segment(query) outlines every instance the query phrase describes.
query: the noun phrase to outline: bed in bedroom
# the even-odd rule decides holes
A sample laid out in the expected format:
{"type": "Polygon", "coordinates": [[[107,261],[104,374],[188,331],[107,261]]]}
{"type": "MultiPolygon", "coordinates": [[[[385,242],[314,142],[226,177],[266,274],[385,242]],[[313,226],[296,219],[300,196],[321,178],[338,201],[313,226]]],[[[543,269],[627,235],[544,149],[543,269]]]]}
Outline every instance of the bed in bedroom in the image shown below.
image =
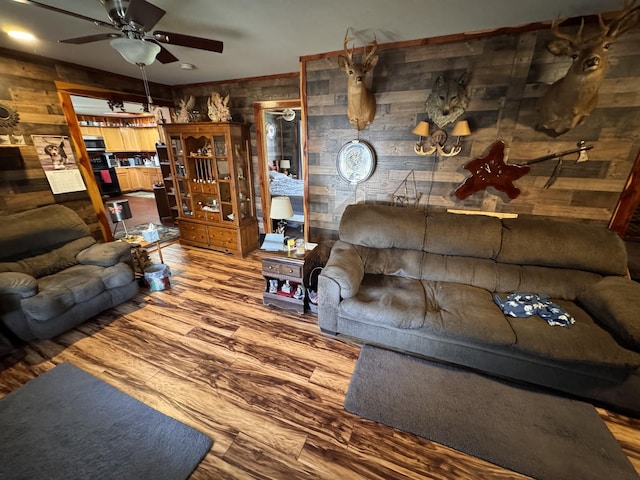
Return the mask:
{"type": "Polygon", "coordinates": [[[269,173],[269,184],[271,196],[289,196],[294,214],[295,215],[286,221],[291,227],[296,227],[295,223],[300,224],[304,224],[304,181],[300,179],[296,179],[272,170],[269,173]]]}

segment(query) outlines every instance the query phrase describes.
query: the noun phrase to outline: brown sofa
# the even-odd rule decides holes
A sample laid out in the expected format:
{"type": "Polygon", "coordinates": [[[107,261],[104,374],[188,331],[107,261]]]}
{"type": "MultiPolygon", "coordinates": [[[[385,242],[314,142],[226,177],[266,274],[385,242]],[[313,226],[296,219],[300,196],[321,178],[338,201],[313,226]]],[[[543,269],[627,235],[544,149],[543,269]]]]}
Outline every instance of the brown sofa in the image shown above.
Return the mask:
{"type": "Polygon", "coordinates": [[[333,245],[329,259],[318,279],[318,320],[321,331],[469,367],[496,375],[548,387],[640,415],[640,284],[627,278],[626,249],[618,235],[603,227],[539,219],[502,219],[479,215],[462,215],[443,212],[426,212],[422,209],[369,204],[348,206],[342,217],[338,241],[333,245]],[[549,294],[551,300],[576,320],[571,327],[552,326],[537,315],[525,319],[507,316],[493,298],[497,294],[503,299],[510,293],[549,294]]]}
{"type": "Polygon", "coordinates": [[[74,211],[62,205],[51,205],[19,213],[1,217],[3,226],[0,232],[0,322],[16,336],[25,341],[51,338],[83,322],[101,312],[133,297],[139,289],[132,269],[131,248],[126,242],[97,243],[90,233],[90,229],[74,211]]]}

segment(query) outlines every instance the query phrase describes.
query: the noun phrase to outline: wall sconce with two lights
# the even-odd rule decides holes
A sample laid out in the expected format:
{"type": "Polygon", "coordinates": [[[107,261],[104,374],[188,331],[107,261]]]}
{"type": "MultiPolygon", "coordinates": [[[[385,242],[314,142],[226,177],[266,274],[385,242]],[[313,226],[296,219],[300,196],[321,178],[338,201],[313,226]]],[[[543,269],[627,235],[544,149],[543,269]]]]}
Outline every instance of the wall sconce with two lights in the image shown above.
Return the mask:
{"type": "Polygon", "coordinates": [[[413,129],[412,133],[419,136],[419,140],[414,147],[414,151],[419,155],[436,155],[446,157],[451,157],[459,154],[462,148],[460,144],[461,137],[470,135],[471,134],[468,122],[464,120],[456,123],[452,132],[453,136],[457,137],[456,143],[448,147],[446,145],[448,138],[448,134],[442,129],[438,129],[429,135],[429,124],[425,121],[420,121],[417,126],[413,129]]]}

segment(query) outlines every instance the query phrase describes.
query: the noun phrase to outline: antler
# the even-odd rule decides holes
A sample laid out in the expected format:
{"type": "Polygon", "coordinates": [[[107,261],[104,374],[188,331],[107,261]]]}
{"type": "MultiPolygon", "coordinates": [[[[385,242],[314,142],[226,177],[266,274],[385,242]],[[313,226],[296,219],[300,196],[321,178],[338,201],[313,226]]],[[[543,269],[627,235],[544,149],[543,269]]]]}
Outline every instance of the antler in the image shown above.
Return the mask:
{"type": "Polygon", "coordinates": [[[574,36],[567,34],[563,33],[559,30],[559,26],[564,20],[560,21],[557,19],[552,22],[551,29],[552,32],[555,37],[561,39],[568,41],[571,45],[575,47],[582,44],[583,40],[582,35],[584,24],[584,18],[582,18],[580,27],[578,31],[574,36]]]}
{"type": "Polygon", "coordinates": [[[600,14],[599,17],[600,24],[603,29],[603,36],[606,36],[612,39],[616,38],[633,27],[640,19],[640,5],[636,5],[637,0],[632,0],[630,1],[625,1],[623,9],[605,26],[600,14]]]}
{"type": "Polygon", "coordinates": [[[353,39],[348,37],[349,29],[348,27],[345,35],[343,47],[349,63],[350,64],[352,63],[352,59],[353,51],[355,47],[352,47],[350,51],[348,48],[348,43],[353,39]]]}
{"type": "Polygon", "coordinates": [[[362,64],[366,64],[376,51],[378,47],[377,40],[374,33],[374,38],[370,45],[372,46],[372,50],[371,51],[367,53],[367,46],[365,46],[364,51],[364,58],[362,64]]]}

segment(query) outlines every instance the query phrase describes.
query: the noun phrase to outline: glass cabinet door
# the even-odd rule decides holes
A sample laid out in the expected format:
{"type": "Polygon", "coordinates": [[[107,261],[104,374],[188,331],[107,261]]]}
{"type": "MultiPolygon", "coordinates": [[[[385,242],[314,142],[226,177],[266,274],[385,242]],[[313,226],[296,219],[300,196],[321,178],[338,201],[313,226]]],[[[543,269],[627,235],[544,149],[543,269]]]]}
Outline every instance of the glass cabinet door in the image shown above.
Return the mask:
{"type": "Polygon", "coordinates": [[[237,208],[240,220],[255,216],[255,207],[253,201],[252,186],[249,167],[249,161],[245,147],[245,140],[240,129],[234,129],[231,136],[232,156],[233,165],[235,170],[237,191],[236,196],[237,208]]]}
{"type": "Polygon", "coordinates": [[[192,208],[189,190],[187,183],[187,173],[183,141],[181,135],[172,135],[170,138],[171,158],[173,162],[173,167],[175,174],[175,179],[173,187],[176,191],[171,193],[175,193],[177,201],[178,210],[180,216],[188,216],[192,215],[192,208]]]}
{"type": "Polygon", "coordinates": [[[207,135],[195,136],[185,135],[184,140],[187,151],[187,164],[188,180],[190,191],[194,218],[209,222],[220,222],[220,200],[217,185],[217,179],[211,141],[207,135]]]}

